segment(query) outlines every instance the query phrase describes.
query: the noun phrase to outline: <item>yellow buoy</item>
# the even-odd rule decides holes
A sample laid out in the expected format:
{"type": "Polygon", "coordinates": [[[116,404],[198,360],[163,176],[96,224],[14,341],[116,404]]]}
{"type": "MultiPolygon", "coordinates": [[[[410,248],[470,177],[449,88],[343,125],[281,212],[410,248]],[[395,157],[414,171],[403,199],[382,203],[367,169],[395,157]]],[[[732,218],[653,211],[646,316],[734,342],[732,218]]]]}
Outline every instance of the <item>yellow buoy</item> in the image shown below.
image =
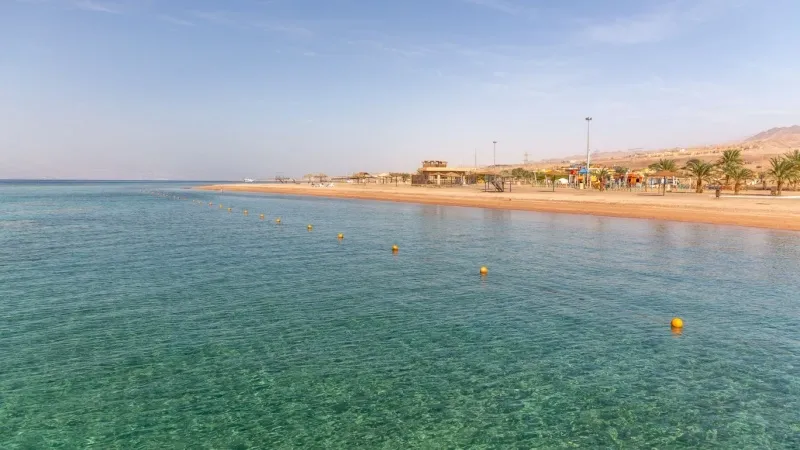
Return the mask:
{"type": "Polygon", "coordinates": [[[343,233],[339,233],[337,237],[340,241],[341,240],[344,238],[344,234],[343,233]]]}
{"type": "Polygon", "coordinates": [[[245,209],[244,211],[243,209],[243,213],[244,215],[248,215],[248,210],[245,209]]]}
{"type": "Polygon", "coordinates": [[[488,268],[486,266],[482,266],[480,269],[480,274],[483,275],[487,275],[488,273],[488,268]]]}
{"type": "Polygon", "coordinates": [[[310,223],[308,226],[307,224],[307,229],[308,231],[312,231],[313,229],[313,227],[310,223]]]}
{"type": "Polygon", "coordinates": [[[392,248],[392,252],[396,253],[400,250],[399,249],[398,245],[393,245],[392,248]]]}
{"type": "Polygon", "coordinates": [[[223,207],[222,203],[221,205],[220,203],[219,208],[222,209],[223,207]]]}
{"type": "Polygon", "coordinates": [[[228,210],[228,212],[232,212],[232,208],[229,207],[228,210]]]}
{"type": "Polygon", "coordinates": [[[263,220],[264,220],[265,216],[264,214],[260,214],[260,219],[263,220]]]}
{"type": "Polygon", "coordinates": [[[276,218],[275,222],[278,224],[282,223],[281,222],[281,219],[280,218],[276,218]]]}
{"type": "Polygon", "coordinates": [[[683,321],[681,318],[677,317],[676,317],[671,320],[671,327],[680,329],[683,328],[683,321]]]}

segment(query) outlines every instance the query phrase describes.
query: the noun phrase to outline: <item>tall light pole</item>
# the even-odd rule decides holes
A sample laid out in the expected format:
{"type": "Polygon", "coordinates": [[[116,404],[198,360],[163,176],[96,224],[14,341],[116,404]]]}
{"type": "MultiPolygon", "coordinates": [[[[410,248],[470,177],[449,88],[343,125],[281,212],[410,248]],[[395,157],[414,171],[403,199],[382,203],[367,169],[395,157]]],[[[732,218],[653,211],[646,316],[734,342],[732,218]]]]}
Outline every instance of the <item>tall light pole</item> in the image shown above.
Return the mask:
{"type": "Polygon", "coordinates": [[[586,117],[585,119],[587,122],[587,138],[586,161],[586,171],[585,184],[587,189],[591,188],[590,175],[590,169],[589,171],[590,165],[590,125],[593,117],[586,117]]]}
{"type": "Polygon", "coordinates": [[[497,141],[493,141],[493,165],[496,166],[496,147],[497,141]]]}

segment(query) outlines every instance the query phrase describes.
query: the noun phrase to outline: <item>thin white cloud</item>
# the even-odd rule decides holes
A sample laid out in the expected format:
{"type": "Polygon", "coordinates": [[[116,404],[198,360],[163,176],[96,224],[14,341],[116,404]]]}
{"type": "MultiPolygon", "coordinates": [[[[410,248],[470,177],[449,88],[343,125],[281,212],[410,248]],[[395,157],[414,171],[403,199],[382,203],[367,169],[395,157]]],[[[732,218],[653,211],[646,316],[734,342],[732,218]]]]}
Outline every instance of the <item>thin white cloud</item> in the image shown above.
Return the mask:
{"type": "Polygon", "coordinates": [[[346,44],[365,47],[372,49],[400,55],[406,57],[418,57],[427,55],[433,52],[430,48],[418,46],[411,46],[405,47],[389,45],[384,42],[379,40],[362,39],[360,40],[348,40],[346,44]]]}
{"type": "Polygon", "coordinates": [[[287,22],[261,22],[253,24],[256,27],[268,31],[284,34],[300,38],[309,38],[314,36],[314,32],[307,28],[287,22]]]}
{"type": "Polygon", "coordinates": [[[460,0],[466,3],[490,9],[507,14],[514,15],[518,15],[526,13],[532,13],[531,9],[516,2],[509,0],[460,0]]]}
{"type": "Polygon", "coordinates": [[[270,32],[278,33],[297,38],[310,38],[315,35],[314,31],[309,28],[293,22],[273,20],[268,21],[255,19],[240,14],[224,11],[190,11],[191,16],[199,20],[219,25],[244,28],[255,28],[270,32]]]}
{"type": "Polygon", "coordinates": [[[660,12],[632,17],[618,18],[608,23],[590,25],[585,32],[588,39],[594,42],[612,44],[636,44],[656,42],[663,40],[675,32],[678,26],[675,15],[670,12],[660,12]]]}
{"type": "Polygon", "coordinates": [[[118,14],[122,12],[121,6],[113,3],[94,1],[96,0],[81,0],[74,3],[74,6],[79,9],[87,11],[96,12],[115,14],[118,14]]]}
{"type": "Polygon", "coordinates": [[[162,21],[170,23],[175,25],[186,26],[194,26],[195,24],[190,21],[178,18],[167,15],[159,15],[157,18],[162,21]]]}
{"type": "Polygon", "coordinates": [[[222,11],[191,11],[190,15],[197,19],[217,24],[224,25],[236,25],[238,22],[237,18],[232,14],[228,12],[222,11]]]}
{"type": "Polygon", "coordinates": [[[693,1],[683,0],[675,0],[664,4],[654,10],[647,12],[618,17],[610,21],[590,23],[584,30],[582,38],[591,42],[618,45],[643,44],[663,41],[685,31],[688,27],[700,25],[705,22],[719,18],[727,10],[739,7],[747,0],[697,0],[693,1]]]}

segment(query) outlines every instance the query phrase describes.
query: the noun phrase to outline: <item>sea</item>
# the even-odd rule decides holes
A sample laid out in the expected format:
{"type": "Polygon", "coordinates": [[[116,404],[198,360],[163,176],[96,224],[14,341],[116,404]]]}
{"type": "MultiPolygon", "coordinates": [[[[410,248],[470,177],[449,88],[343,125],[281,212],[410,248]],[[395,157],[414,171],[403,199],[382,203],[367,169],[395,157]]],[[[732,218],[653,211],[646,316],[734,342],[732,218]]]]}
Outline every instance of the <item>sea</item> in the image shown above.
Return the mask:
{"type": "Polygon", "coordinates": [[[734,449],[800,449],[800,233],[727,226],[371,201],[199,191],[189,182],[0,182],[0,449],[313,449],[729,448],[734,449]],[[684,319],[682,331],[669,326],[673,316],[684,319]]]}

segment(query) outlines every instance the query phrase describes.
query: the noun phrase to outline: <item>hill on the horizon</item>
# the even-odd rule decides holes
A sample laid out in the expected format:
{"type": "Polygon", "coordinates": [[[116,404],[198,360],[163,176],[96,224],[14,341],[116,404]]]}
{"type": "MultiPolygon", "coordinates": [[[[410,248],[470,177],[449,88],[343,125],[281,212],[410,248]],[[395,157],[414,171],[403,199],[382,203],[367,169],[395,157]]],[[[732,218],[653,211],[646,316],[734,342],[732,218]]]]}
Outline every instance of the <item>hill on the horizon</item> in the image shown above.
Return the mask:
{"type": "Polygon", "coordinates": [[[794,125],[786,127],[777,127],[761,132],[744,140],[744,142],[748,142],[778,140],[782,141],[787,140],[796,141],[800,141],[800,125],[794,125]]]}
{"type": "MultiPolygon", "coordinates": [[[[596,153],[592,153],[592,163],[602,164],[612,166],[622,166],[637,169],[643,168],[661,158],[675,159],[681,165],[690,159],[697,158],[708,161],[715,161],[724,150],[735,148],[741,149],[747,166],[754,170],[761,170],[768,165],[769,158],[782,155],[793,149],[800,148],[800,124],[784,127],[776,127],[759,133],[740,141],[733,141],[722,144],[646,151],[641,149],[625,151],[613,151],[596,153]]],[[[534,166],[545,167],[560,164],[584,161],[585,155],[576,155],[569,157],[542,161],[534,166]]]]}

